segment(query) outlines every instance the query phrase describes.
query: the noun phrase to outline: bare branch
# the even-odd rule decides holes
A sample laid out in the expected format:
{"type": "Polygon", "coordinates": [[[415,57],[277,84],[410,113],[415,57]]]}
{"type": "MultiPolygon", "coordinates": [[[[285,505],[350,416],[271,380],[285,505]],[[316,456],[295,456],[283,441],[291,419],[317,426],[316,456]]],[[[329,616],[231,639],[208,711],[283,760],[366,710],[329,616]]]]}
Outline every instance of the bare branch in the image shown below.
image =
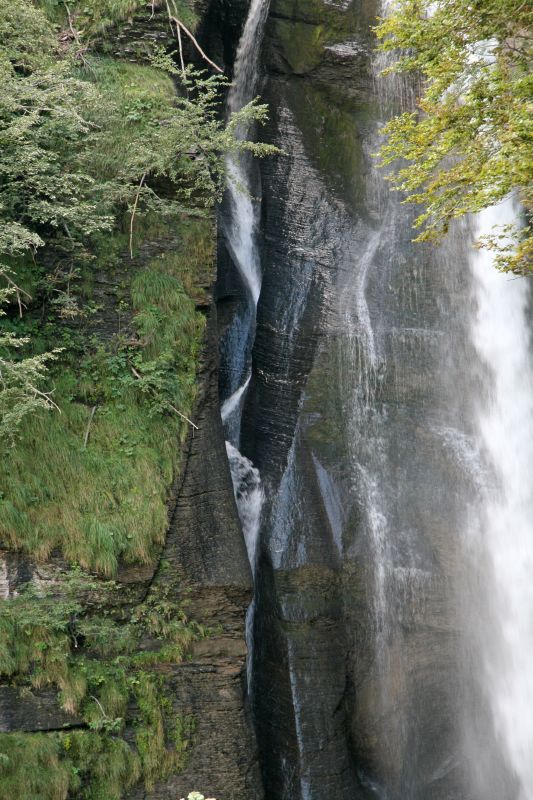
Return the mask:
{"type": "Polygon", "coordinates": [[[74,28],[73,23],[71,12],[68,4],[64,2],[64,6],[67,12],[67,16],[70,33],[78,46],[78,49],[76,53],[76,57],[81,59],[84,65],[87,66],[87,62],[84,55],[87,50],[87,47],[84,47],[81,42],[79,32],[74,28]]]}
{"type": "Polygon", "coordinates": [[[132,212],[130,219],[130,235],[129,239],[130,253],[130,258],[133,259],[133,227],[135,215],[139,199],[140,193],[146,177],[146,172],[142,176],[136,195],[132,212]]]}
{"type": "Polygon", "coordinates": [[[186,76],[185,67],[183,55],[182,43],[180,27],[178,26],[176,27],[179,49],[179,53],[182,72],[183,77],[184,81],[186,76]]]}
{"type": "Polygon", "coordinates": [[[5,271],[0,270],[0,276],[3,277],[12,288],[15,292],[17,300],[19,311],[19,317],[22,318],[23,314],[23,308],[26,309],[27,308],[26,304],[22,300],[21,295],[25,295],[29,300],[32,300],[32,296],[13,281],[5,271]]]}
{"type": "Polygon", "coordinates": [[[202,57],[202,58],[216,70],[221,73],[223,73],[223,69],[213,62],[205,53],[202,49],[194,36],[191,32],[181,21],[176,18],[173,19],[179,27],[187,34],[202,57]]]}
{"type": "MultiPolygon", "coordinates": [[[[176,408],[176,407],[169,403],[170,409],[192,426],[195,431],[199,429],[197,425],[185,415],[176,408]]],[[[141,375],[132,365],[131,370],[134,376],[138,379],[143,380],[141,375]]]]}
{"type": "Polygon", "coordinates": [[[97,408],[96,404],[92,409],[87,426],[84,437],[83,446],[84,451],[87,447],[89,436],[90,428],[97,408]]]}
{"type": "Polygon", "coordinates": [[[45,393],[39,390],[31,384],[28,384],[28,388],[32,391],[37,395],[43,398],[48,404],[52,406],[61,414],[61,410],[59,407],[51,397],[49,393],[45,393]]]}
{"type": "Polygon", "coordinates": [[[109,718],[104,709],[100,701],[94,695],[90,695],[91,699],[93,699],[96,703],[100,709],[101,712],[104,719],[109,719],[109,718]]]}
{"type": "Polygon", "coordinates": [[[166,0],[166,5],[171,30],[173,22],[176,28],[176,35],[178,39],[182,72],[185,72],[182,50],[181,30],[187,35],[203,59],[217,71],[223,74],[223,69],[216,64],[207,56],[190,30],[173,14],[172,14],[168,0],[166,0]]]}
{"type": "Polygon", "coordinates": [[[5,272],[1,272],[2,275],[7,281],[15,290],[16,292],[24,295],[30,300],[32,300],[32,296],[26,291],[22,288],[17,285],[5,272]]]}
{"type": "Polygon", "coordinates": [[[181,412],[171,404],[169,404],[169,407],[177,414],[192,426],[194,430],[198,430],[199,429],[197,425],[191,421],[188,417],[181,412]]]}

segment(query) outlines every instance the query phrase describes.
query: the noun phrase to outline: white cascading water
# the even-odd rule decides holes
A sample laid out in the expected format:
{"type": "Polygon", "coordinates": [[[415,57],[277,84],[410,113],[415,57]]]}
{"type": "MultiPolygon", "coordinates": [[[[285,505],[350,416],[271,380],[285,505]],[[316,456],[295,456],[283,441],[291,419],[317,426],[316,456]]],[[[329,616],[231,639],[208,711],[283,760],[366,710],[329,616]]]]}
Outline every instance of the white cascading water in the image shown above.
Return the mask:
{"type": "MultiPolygon", "coordinates": [[[[260,261],[256,241],[256,235],[258,216],[258,203],[253,199],[247,165],[247,159],[238,153],[229,155],[226,160],[228,175],[228,190],[232,206],[231,223],[227,232],[227,240],[235,262],[246,285],[249,290],[255,307],[257,306],[261,285],[260,261]]],[[[262,36],[269,6],[269,0],[253,0],[238,48],[234,71],[234,76],[227,103],[229,113],[234,113],[239,111],[254,98],[258,77],[258,63],[262,36]]],[[[241,130],[240,135],[244,136],[247,131],[241,130]]]]}
{"type": "Polygon", "coordinates": [[[245,382],[222,404],[221,411],[222,420],[225,422],[240,408],[243,397],[250,383],[251,377],[251,372],[249,372],[245,382]]]}
{"type": "MultiPolygon", "coordinates": [[[[510,800],[533,800],[533,372],[530,281],[497,272],[490,249],[474,249],[469,260],[474,282],[475,307],[471,318],[471,338],[480,361],[487,369],[488,396],[480,399],[476,418],[477,432],[472,445],[452,431],[443,431],[445,442],[453,435],[452,447],[460,453],[464,468],[481,490],[482,507],[478,507],[475,521],[467,523],[469,541],[465,548],[475,558],[470,568],[478,571],[476,584],[482,597],[474,598],[472,606],[484,604],[479,614],[473,667],[490,710],[501,757],[516,780],[508,795],[496,797],[498,790],[486,784],[475,800],[510,800]]],[[[386,622],[389,604],[388,583],[391,566],[385,524],[380,508],[366,488],[369,511],[377,510],[377,524],[369,523],[376,560],[375,609],[379,631],[380,618],[386,622]]],[[[389,66],[395,56],[384,52],[374,57],[373,70],[382,107],[412,108],[414,92],[402,76],[378,80],[378,73],[389,66]]],[[[476,239],[494,233],[495,227],[508,226],[520,227],[516,203],[510,198],[476,216],[476,239]]],[[[358,338],[363,347],[365,365],[375,368],[376,354],[372,336],[359,333],[358,338]]],[[[472,62],[492,60],[492,41],[481,42],[472,54],[472,62]]],[[[367,328],[370,318],[363,302],[358,306],[360,327],[367,328]]],[[[381,16],[387,16],[395,0],[381,0],[381,16]]],[[[473,609],[464,606],[461,611],[467,618],[473,609]]],[[[368,376],[363,385],[368,389],[368,376]]]]}
{"type": "Polygon", "coordinates": [[[245,380],[230,397],[225,400],[221,407],[221,416],[225,429],[228,442],[238,442],[240,438],[240,433],[242,410],[244,401],[251,379],[251,369],[245,380]]]}
{"type": "MultiPolygon", "coordinates": [[[[487,495],[484,522],[478,544],[489,564],[487,583],[488,610],[486,622],[481,634],[485,689],[494,720],[495,731],[504,755],[520,785],[519,800],[532,800],[533,796],[533,395],[533,372],[529,310],[529,281],[497,272],[493,266],[491,252],[481,248],[472,255],[471,266],[474,275],[477,307],[472,323],[472,338],[479,356],[491,371],[490,397],[480,408],[478,421],[481,440],[497,479],[497,488],[487,495]]],[[[492,233],[493,227],[517,223],[517,212],[510,198],[502,203],[481,213],[477,222],[477,237],[492,233]]]]}
{"type": "MultiPolygon", "coordinates": [[[[250,296],[252,311],[250,325],[255,326],[256,312],[261,286],[260,258],[257,243],[257,232],[259,213],[259,202],[253,198],[249,170],[249,161],[244,154],[235,153],[228,156],[226,162],[228,177],[227,187],[231,211],[225,226],[228,247],[250,296]]],[[[234,442],[226,441],[226,446],[236,501],[252,571],[255,576],[257,546],[264,495],[259,472],[250,461],[239,452],[240,422],[245,397],[251,378],[251,367],[241,384],[222,405],[221,414],[226,433],[234,442]]],[[[236,113],[254,98],[258,79],[259,56],[270,0],[252,0],[249,12],[239,44],[234,69],[234,76],[227,103],[229,113],[236,113]]],[[[248,609],[246,621],[246,637],[248,648],[248,689],[251,693],[252,630],[255,600],[248,609]]],[[[237,134],[244,137],[248,131],[240,130],[237,134]]]]}
{"type": "MultiPolygon", "coordinates": [[[[255,314],[261,286],[260,260],[256,239],[259,203],[252,197],[247,159],[237,153],[227,157],[228,181],[228,191],[231,204],[231,213],[226,228],[226,238],[235,263],[246,287],[249,291],[254,311],[251,324],[255,324],[255,314]]],[[[228,99],[228,111],[234,114],[253,99],[258,79],[258,61],[264,26],[268,12],[269,0],[253,0],[238,47],[234,71],[234,77],[228,99]]],[[[263,496],[259,473],[248,459],[241,455],[235,443],[226,442],[235,494],[252,567],[254,570],[256,543],[263,496]]],[[[221,409],[222,419],[228,431],[238,431],[241,425],[235,424],[235,416],[240,418],[245,395],[252,377],[249,370],[244,381],[223,404],[221,409]]],[[[247,131],[241,130],[240,135],[245,136],[247,131]]]]}
{"type": "Polygon", "coordinates": [[[263,492],[259,472],[253,465],[251,461],[242,455],[230,442],[226,442],[226,448],[230,466],[235,495],[248,553],[251,566],[255,568],[257,541],[258,536],[261,510],[263,502],[263,492]]]}

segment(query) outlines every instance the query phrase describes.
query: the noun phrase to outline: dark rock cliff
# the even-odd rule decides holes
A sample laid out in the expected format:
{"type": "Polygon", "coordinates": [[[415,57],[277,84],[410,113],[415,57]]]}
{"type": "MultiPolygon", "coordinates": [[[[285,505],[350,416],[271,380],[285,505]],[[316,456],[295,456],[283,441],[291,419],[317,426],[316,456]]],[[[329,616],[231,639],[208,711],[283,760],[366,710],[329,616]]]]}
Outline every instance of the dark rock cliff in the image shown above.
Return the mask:
{"type": "Polygon", "coordinates": [[[358,0],[272,0],[264,48],[265,77],[262,95],[272,108],[268,136],[285,154],[262,163],[262,285],[253,358],[253,377],[244,413],[242,451],[260,469],[267,497],[263,515],[257,583],[254,649],[254,706],[266,794],[270,800],[385,797],[397,800],[440,800],[463,795],[458,719],[458,633],[451,576],[455,573],[456,469],[437,444],[455,406],[440,378],[442,362],[454,371],[453,353],[468,352],[456,309],[468,302],[468,282],[457,267],[465,257],[460,248],[439,254],[411,244],[411,213],[390,196],[373,163],[380,127],[392,106],[401,102],[401,86],[378,88],[371,28],[378,12],[377,3],[358,0]],[[408,498],[401,495],[403,486],[415,487],[408,498]]]}

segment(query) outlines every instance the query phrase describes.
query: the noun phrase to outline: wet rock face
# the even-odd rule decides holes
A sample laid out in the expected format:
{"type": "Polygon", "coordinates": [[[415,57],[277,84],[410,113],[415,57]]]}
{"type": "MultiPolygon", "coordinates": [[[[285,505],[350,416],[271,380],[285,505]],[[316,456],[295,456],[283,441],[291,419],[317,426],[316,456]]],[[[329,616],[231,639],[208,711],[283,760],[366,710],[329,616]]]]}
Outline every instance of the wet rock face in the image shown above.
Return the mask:
{"type": "Polygon", "coordinates": [[[266,794],[270,800],[314,800],[384,796],[396,800],[441,800],[468,796],[463,783],[459,721],[460,687],[457,681],[459,638],[453,583],[458,573],[456,538],[463,499],[457,489],[458,462],[455,421],[463,412],[453,394],[453,373],[469,356],[461,313],[470,296],[462,246],[434,253],[411,244],[411,213],[391,197],[370,156],[378,147],[378,127],[386,116],[383,90],[376,90],[369,30],[377,12],[374,3],[273,0],[264,43],[265,82],[261,93],[272,109],[267,137],[281,147],[285,155],[262,162],[263,197],[262,242],[263,285],[259,305],[251,387],[244,412],[242,451],[259,467],[266,492],[257,582],[254,651],[254,705],[266,794]]]}
{"type": "Polygon", "coordinates": [[[312,74],[313,82],[322,84],[346,99],[365,95],[368,72],[368,28],[373,19],[372,3],[347,0],[339,2],[325,2],[321,0],[274,0],[271,5],[270,21],[267,42],[266,58],[270,70],[290,75],[303,76],[312,74]]]}
{"type": "Polygon", "coordinates": [[[231,71],[237,47],[251,0],[204,0],[205,12],[202,16],[198,33],[211,59],[221,66],[225,67],[227,73],[231,71]]]}
{"type": "MultiPolygon", "coordinates": [[[[257,587],[254,650],[254,685],[255,713],[266,794],[271,799],[332,796],[353,799],[362,796],[351,751],[347,706],[349,673],[345,667],[349,644],[344,630],[341,558],[321,495],[313,454],[302,426],[302,403],[335,300],[332,268],[336,263],[344,218],[342,190],[353,191],[346,183],[341,162],[345,153],[350,164],[359,163],[358,143],[346,138],[350,116],[346,103],[336,106],[333,99],[339,93],[338,84],[330,80],[326,45],[332,30],[326,31],[320,19],[346,25],[341,39],[355,37],[353,8],[340,20],[321,4],[273,3],[266,33],[265,53],[269,74],[262,96],[270,103],[272,117],[269,134],[286,154],[262,164],[264,242],[262,258],[264,275],[254,352],[254,377],[243,421],[244,451],[260,469],[268,493],[257,587]],[[329,187],[341,189],[336,196],[329,187]]],[[[368,83],[368,71],[350,63],[349,69],[357,75],[357,87],[368,83]]]]}

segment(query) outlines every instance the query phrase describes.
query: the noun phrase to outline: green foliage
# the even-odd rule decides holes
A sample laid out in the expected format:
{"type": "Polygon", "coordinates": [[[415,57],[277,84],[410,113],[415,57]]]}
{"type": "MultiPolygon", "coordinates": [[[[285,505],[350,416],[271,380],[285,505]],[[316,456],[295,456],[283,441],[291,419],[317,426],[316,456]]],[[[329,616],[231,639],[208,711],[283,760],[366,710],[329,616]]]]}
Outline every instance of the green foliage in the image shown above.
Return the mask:
{"type": "Polygon", "coordinates": [[[75,731],[68,733],[40,734],[0,734],[0,798],[21,800],[66,800],[71,797],[86,800],[120,800],[125,791],[136,784],[140,775],[139,757],[121,738],[103,737],[99,734],[88,731],[75,731]]]}
{"type": "MultiPolygon", "coordinates": [[[[170,56],[155,48],[152,54],[153,66],[125,63],[92,54],[90,48],[95,33],[121,21],[138,7],[136,0],[92,0],[76,5],[45,3],[36,5],[19,0],[0,0],[0,75],[3,87],[0,109],[0,269],[6,275],[10,269],[18,286],[21,277],[31,275],[36,291],[30,299],[34,307],[49,306],[59,322],[91,313],[91,307],[83,305],[80,289],[98,263],[104,239],[112,229],[120,228],[125,213],[130,217],[129,247],[132,257],[145,219],[154,214],[171,220],[178,214],[205,215],[220,195],[224,181],[225,152],[246,149],[262,156],[273,149],[247,141],[240,134],[242,122],[263,121],[267,110],[255,102],[226,122],[219,113],[224,79],[176,68],[170,56]],[[68,24],[69,34],[59,33],[50,19],[68,24]],[[176,94],[174,81],[182,82],[182,95],[176,94]]],[[[21,369],[10,365],[18,359],[6,356],[2,372],[11,370],[10,385],[0,388],[1,432],[13,438],[23,418],[41,405],[50,405],[50,395],[38,386],[21,396],[3,391],[19,380],[21,369]]],[[[150,397],[154,388],[169,394],[177,388],[166,385],[173,365],[165,353],[164,363],[137,369],[150,397]]],[[[186,2],[170,3],[168,13],[192,23],[186,2]]],[[[46,354],[39,352],[40,362],[26,362],[26,370],[39,370],[40,381],[45,377],[46,354]]],[[[54,336],[48,336],[48,345],[55,350],[54,336]]],[[[143,324],[154,326],[147,313],[143,324]]]]}
{"type": "MultiPolygon", "coordinates": [[[[532,107],[533,79],[531,72],[531,6],[518,0],[445,0],[436,4],[426,0],[398,0],[392,13],[377,29],[383,51],[396,51],[397,59],[390,70],[418,74],[423,80],[423,93],[419,103],[420,113],[405,113],[391,120],[385,129],[388,139],[380,153],[384,164],[404,160],[393,180],[396,188],[407,193],[409,202],[421,203],[424,207],[415,224],[423,229],[418,240],[436,239],[445,233],[453,219],[497,203],[511,192],[516,192],[530,218],[533,206],[532,107]]],[[[517,233],[518,246],[499,249],[497,264],[503,270],[524,274],[532,269],[533,239],[529,224],[517,233]]],[[[498,241],[509,240],[509,231],[497,232],[481,245],[497,247],[498,241]]]]}
{"type": "Polygon", "coordinates": [[[131,610],[126,606],[113,608],[124,592],[115,582],[97,581],[75,570],[61,585],[61,594],[40,596],[30,588],[3,606],[0,618],[0,677],[9,678],[12,684],[37,688],[52,686],[58,688],[63,709],[81,717],[87,727],[85,731],[73,731],[60,735],[18,735],[0,736],[0,797],[47,798],[68,797],[73,789],[82,792],[74,796],[95,800],[119,800],[125,790],[142,778],[147,789],[160,780],[183,767],[194,728],[193,719],[174,713],[161,678],[146,672],[145,648],[150,654],[150,664],[179,663],[192,642],[209,633],[199,625],[188,622],[181,608],[164,589],[152,589],[145,601],[131,610]],[[135,744],[132,748],[124,739],[128,708],[133,703],[137,711],[132,721],[135,744]]]}
{"type": "Polygon", "coordinates": [[[199,296],[196,276],[213,257],[205,243],[213,239],[209,224],[185,219],[182,214],[204,214],[222,187],[225,149],[253,147],[237,135],[237,125],[251,118],[264,119],[265,109],[253,106],[224,127],[218,116],[221,81],[187,73],[188,96],[177,100],[172,79],[182,75],[160,51],[154,55],[154,67],[87,55],[83,66],[56,48],[53,28],[38,9],[17,2],[7,4],[2,22],[7,89],[0,133],[6,146],[0,159],[0,193],[4,226],[0,243],[17,283],[48,309],[46,325],[34,325],[29,311],[19,321],[12,312],[5,322],[4,346],[27,342],[30,335],[41,351],[28,360],[3,351],[0,403],[3,436],[21,435],[17,447],[9,454],[9,470],[0,471],[0,536],[4,545],[44,558],[57,548],[70,560],[108,576],[115,573],[119,561],[149,563],[161,545],[167,524],[166,497],[178,465],[179,451],[175,444],[188,428],[180,414],[190,416],[195,392],[195,371],[203,323],[190,296],[199,296]],[[130,296],[119,301],[119,331],[113,342],[86,341],[62,320],[83,320],[98,312],[87,302],[94,266],[112,272],[131,249],[154,234],[154,214],[182,232],[183,244],[171,255],[152,261],[130,276],[130,296]],[[53,350],[63,346],[52,395],[45,386],[47,349],[53,350]],[[127,315],[133,310],[134,339],[127,340],[120,332],[120,303],[127,315]],[[120,221],[136,207],[131,240],[120,221]],[[45,418],[31,413],[52,404],[62,412],[45,418]]]}
{"type": "MultiPolygon", "coordinates": [[[[16,297],[19,312],[31,298],[13,279],[14,266],[25,259],[34,258],[37,248],[53,246],[57,253],[56,273],[72,273],[74,258],[83,259],[87,254],[84,242],[93,232],[109,228],[109,218],[97,211],[91,196],[93,181],[75,163],[81,144],[88,139],[90,128],[79,113],[79,107],[91,100],[93,90],[89,84],[74,78],[68,58],[51,66],[56,49],[53,32],[43,13],[32,5],[19,2],[2,2],[0,6],[0,77],[3,89],[0,104],[0,274],[6,287],[0,290],[0,305],[16,297]]],[[[0,438],[12,443],[24,418],[35,411],[54,406],[50,394],[42,389],[47,365],[53,354],[18,359],[12,350],[28,343],[28,338],[0,332],[0,438]]]]}
{"type": "MultiPolygon", "coordinates": [[[[153,49],[151,65],[118,61],[101,55],[107,49],[101,35],[141,9],[150,16],[150,9],[136,0],[35,0],[0,0],[0,75],[4,87],[0,105],[0,301],[6,312],[0,321],[0,444],[3,458],[0,473],[0,545],[43,561],[53,554],[105,578],[115,575],[120,563],[157,564],[168,524],[167,501],[180,464],[180,445],[188,430],[196,392],[195,380],[204,323],[196,304],[204,304],[213,256],[212,207],[223,187],[226,151],[248,150],[261,156],[273,150],[242,139],[243,126],[265,120],[266,108],[255,103],[226,122],[219,112],[225,81],[176,67],[167,53],[153,49]]],[[[59,577],[50,595],[32,587],[0,605],[0,679],[25,692],[52,689],[77,728],[60,733],[0,735],[0,799],[35,800],[117,800],[141,779],[147,788],[183,766],[194,729],[193,719],[175,712],[161,676],[184,658],[191,643],[209,632],[187,620],[180,605],[156,581],[141,604],[132,604],[124,586],[76,574],[59,577]]],[[[187,0],[173,0],[161,11],[191,27],[195,24],[187,0]]]]}
{"type": "Polygon", "coordinates": [[[97,102],[93,85],[77,77],[71,58],[58,59],[56,49],[51,46],[53,30],[40,10],[26,4],[22,13],[21,3],[3,2],[0,17],[0,72],[3,88],[0,110],[0,209],[3,233],[0,239],[0,252],[11,258],[33,253],[41,246],[54,247],[63,260],[83,257],[85,253],[85,240],[96,231],[110,228],[111,219],[97,209],[94,198],[94,181],[79,165],[79,153],[90,144],[92,134],[91,125],[83,116],[83,109],[97,102]],[[35,25],[28,31],[23,26],[30,7],[35,25]]]}
{"type": "Polygon", "coordinates": [[[62,758],[61,736],[57,735],[0,734],[0,796],[6,800],[10,798],[19,798],[23,800],[38,798],[42,800],[64,800],[68,795],[69,789],[75,787],[78,783],[71,764],[62,758]]]}
{"type": "Polygon", "coordinates": [[[54,398],[62,414],[36,415],[21,422],[19,445],[8,453],[8,468],[0,471],[0,537],[4,546],[25,551],[42,559],[58,548],[68,560],[110,576],[116,572],[118,561],[150,563],[163,543],[168,522],[166,503],[168,491],[179,464],[180,450],[176,443],[186,434],[188,425],[175,411],[190,416],[195,396],[196,366],[204,323],[186,289],[193,292],[197,274],[212,258],[212,228],[206,220],[173,220],[182,245],[166,256],[155,258],[139,271],[131,286],[132,325],[137,334],[133,342],[117,336],[112,348],[101,345],[61,367],[55,378],[54,398]]]}
{"type": "Polygon", "coordinates": [[[87,109],[87,114],[95,128],[93,147],[84,154],[87,169],[95,180],[106,180],[119,181],[119,186],[111,186],[111,190],[118,191],[123,182],[133,178],[135,189],[130,195],[132,203],[137,186],[146,166],[144,159],[150,159],[152,148],[150,137],[166,118],[167,114],[173,109],[176,93],[172,80],[167,73],[149,66],[103,57],[90,56],[83,73],[87,80],[98,92],[99,102],[87,109]]]}
{"type": "Polygon", "coordinates": [[[87,75],[98,83],[102,103],[91,111],[91,119],[98,127],[99,133],[95,134],[96,152],[89,154],[88,170],[93,170],[94,177],[106,178],[105,197],[116,204],[125,204],[130,214],[156,213],[162,217],[181,212],[203,214],[221,197],[226,178],[224,154],[231,151],[249,151],[260,157],[277,151],[272,146],[253,142],[241,136],[241,130],[252,122],[263,123],[266,119],[266,107],[255,101],[233,115],[227,124],[221,112],[221,102],[227,81],[220,75],[207,76],[188,67],[184,76],[168,55],[159,49],[154,51],[151,67],[142,67],[101,58],[91,60],[87,75]],[[173,80],[180,81],[185,89],[183,96],[175,96],[173,80]]]}
{"type": "MultiPolygon", "coordinates": [[[[38,355],[21,359],[14,359],[12,353],[28,344],[28,337],[21,337],[12,332],[0,333],[0,439],[12,444],[24,419],[37,411],[54,407],[54,403],[50,395],[43,390],[43,385],[47,372],[48,363],[58,355],[59,349],[52,353],[38,355]]],[[[0,316],[4,315],[1,305],[19,291],[19,302],[22,303],[20,296],[21,290],[9,284],[10,279],[8,273],[0,271],[0,277],[8,281],[8,288],[0,289],[0,316]]]]}
{"type": "Polygon", "coordinates": [[[72,0],[66,4],[63,0],[41,0],[41,4],[49,19],[59,25],[82,45],[86,47],[100,40],[102,36],[112,28],[116,28],[119,24],[132,18],[137,14],[142,18],[143,14],[148,20],[155,11],[163,10],[167,17],[171,14],[177,17],[190,28],[194,30],[197,20],[190,0],[171,0],[167,8],[166,3],[155,0],[153,7],[142,0],[72,0]]]}

